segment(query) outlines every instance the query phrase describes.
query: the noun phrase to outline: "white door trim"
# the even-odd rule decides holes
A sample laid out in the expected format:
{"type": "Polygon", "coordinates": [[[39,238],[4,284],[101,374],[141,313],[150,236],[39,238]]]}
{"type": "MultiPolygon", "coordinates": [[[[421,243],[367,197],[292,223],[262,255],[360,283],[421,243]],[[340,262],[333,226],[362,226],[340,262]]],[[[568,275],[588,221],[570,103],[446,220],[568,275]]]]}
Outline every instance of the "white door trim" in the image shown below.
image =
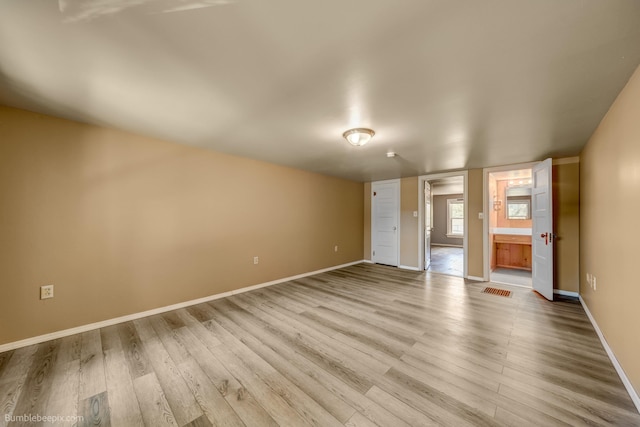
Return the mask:
{"type": "Polygon", "coordinates": [[[396,236],[397,242],[397,249],[396,253],[397,261],[396,266],[401,265],[400,254],[400,245],[401,241],[400,237],[401,233],[401,179],[389,179],[391,180],[375,181],[371,183],[371,193],[370,191],[371,207],[370,211],[371,217],[371,251],[369,255],[371,260],[373,261],[373,251],[375,247],[375,228],[374,214],[375,210],[373,205],[374,201],[374,197],[373,194],[375,185],[380,184],[390,184],[397,183],[398,187],[397,198],[397,232],[396,236]]]}
{"type": "Polygon", "coordinates": [[[468,279],[468,232],[469,228],[468,189],[468,170],[460,170],[458,171],[446,172],[419,176],[418,185],[418,231],[419,235],[418,240],[418,267],[420,271],[424,270],[424,256],[425,252],[424,243],[424,226],[425,222],[424,201],[424,182],[444,178],[459,176],[463,176],[463,196],[465,208],[465,213],[464,224],[465,232],[463,238],[463,255],[464,259],[463,268],[463,277],[468,279]]]}
{"type": "Polygon", "coordinates": [[[484,214],[483,221],[483,281],[489,281],[490,277],[490,261],[491,249],[489,239],[489,214],[490,210],[488,192],[488,178],[490,173],[495,172],[523,169],[531,169],[540,162],[527,162],[529,163],[514,164],[488,168],[483,168],[483,210],[484,214]]]}

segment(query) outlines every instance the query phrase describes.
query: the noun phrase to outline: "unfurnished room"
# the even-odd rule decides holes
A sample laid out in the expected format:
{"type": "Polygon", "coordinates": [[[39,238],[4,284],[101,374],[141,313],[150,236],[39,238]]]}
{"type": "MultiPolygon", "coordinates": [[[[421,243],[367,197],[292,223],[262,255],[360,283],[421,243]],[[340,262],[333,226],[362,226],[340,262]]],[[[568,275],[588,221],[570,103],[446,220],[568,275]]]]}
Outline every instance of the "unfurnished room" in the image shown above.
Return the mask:
{"type": "Polygon", "coordinates": [[[635,244],[640,238],[640,2],[636,0],[350,0],[314,2],[279,0],[0,0],[0,426],[352,426],[640,426],[640,291],[635,244]]]}

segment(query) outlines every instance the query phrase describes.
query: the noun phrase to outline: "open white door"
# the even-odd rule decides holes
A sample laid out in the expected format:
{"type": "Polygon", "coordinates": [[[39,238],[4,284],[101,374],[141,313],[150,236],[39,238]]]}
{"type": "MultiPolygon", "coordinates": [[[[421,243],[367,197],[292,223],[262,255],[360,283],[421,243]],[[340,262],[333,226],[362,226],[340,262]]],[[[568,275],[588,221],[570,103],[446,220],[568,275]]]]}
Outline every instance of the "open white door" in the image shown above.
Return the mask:
{"type": "Polygon", "coordinates": [[[533,225],[532,234],[532,283],[533,289],[549,300],[553,300],[553,253],[554,241],[552,211],[552,159],[547,159],[533,167],[532,210],[533,225]]]}
{"type": "Polygon", "coordinates": [[[399,254],[399,244],[398,240],[399,234],[400,184],[399,180],[383,181],[372,183],[372,195],[371,199],[372,207],[372,262],[394,266],[398,266],[399,254]]]}
{"type": "Polygon", "coordinates": [[[424,195],[425,205],[425,226],[424,230],[425,260],[424,268],[426,271],[429,267],[431,262],[431,235],[432,227],[431,196],[431,187],[428,181],[425,181],[424,195]]]}

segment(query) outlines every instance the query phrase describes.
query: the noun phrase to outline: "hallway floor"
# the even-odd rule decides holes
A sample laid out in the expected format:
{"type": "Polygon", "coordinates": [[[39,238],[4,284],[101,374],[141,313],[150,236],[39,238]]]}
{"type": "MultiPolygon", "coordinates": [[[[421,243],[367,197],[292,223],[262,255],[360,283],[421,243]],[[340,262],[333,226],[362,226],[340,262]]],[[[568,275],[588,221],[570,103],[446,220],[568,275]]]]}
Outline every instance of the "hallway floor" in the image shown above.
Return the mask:
{"type": "Polygon", "coordinates": [[[463,262],[464,260],[462,247],[453,247],[439,246],[431,245],[431,263],[428,271],[438,273],[461,277],[463,276],[463,262]]]}

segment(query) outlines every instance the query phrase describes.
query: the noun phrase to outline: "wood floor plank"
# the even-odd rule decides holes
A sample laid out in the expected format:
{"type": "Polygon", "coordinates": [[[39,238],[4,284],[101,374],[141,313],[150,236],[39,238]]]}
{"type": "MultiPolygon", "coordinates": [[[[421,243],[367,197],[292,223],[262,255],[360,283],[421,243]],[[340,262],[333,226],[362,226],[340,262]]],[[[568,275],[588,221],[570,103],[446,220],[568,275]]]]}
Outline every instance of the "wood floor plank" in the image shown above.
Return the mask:
{"type": "Polygon", "coordinates": [[[366,396],[411,426],[421,426],[419,427],[435,426],[439,425],[436,421],[430,418],[423,413],[410,406],[388,393],[384,391],[377,386],[373,386],[366,394],[366,396]]]}
{"type": "Polygon", "coordinates": [[[103,352],[100,334],[100,330],[92,330],[81,334],[80,372],[78,398],[83,400],[106,391],[106,386],[104,368],[103,352]]]}
{"type": "Polygon", "coordinates": [[[79,405],[78,415],[81,415],[81,421],[77,424],[80,426],[91,426],[102,427],[111,426],[110,409],[107,391],[101,393],[82,400],[79,405]]]}
{"type": "Polygon", "coordinates": [[[101,329],[101,340],[103,347],[106,385],[109,398],[110,414],[110,420],[114,426],[130,426],[135,427],[144,425],[142,415],[129,370],[128,365],[124,351],[122,347],[117,326],[111,326],[106,328],[101,329]]]}
{"type": "Polygon", "coordinates": [[[214,335],[208,332],[201,322],[194,318],[187,309],[182,309],[175,312],[178,316],[187,327],[205,344],[207,348],[214,348],[220,345],[221,343],[220,339],[214,335]]]}
{"type": "Polygon", "coordinates": [[[379,425],[370,420],[359,412],[356,412],[345,424],[346,427],[380,427],[379,425]]]}
{"type": "Polygon", "coordinates": [[[204,411],[204,413],[209,421],[219,426],[232,426],[243,427],[244,425],[241,419],[231,407],[194,359],[190,359],[179,365],[179,369],[198,403],[204,411]]]}
{"type": "Polygon", "coordinates": [[[171,329],[161,316],[156,315],[148,318],[152,326],[169,354],[176,364],[184,363],[189,356],[189,352],[180,342],[177,337],[178,333],[176,329],[171,329]]]}
{"type": "Polygon", "coordinates": [[[66,417],[72,416],[78,414],[81,363],[80,361],[81,335],[73,335],[61,339],[60,349],[58,355],[56,363],[53,369],[52,392],[46,408],[46,415],[64,417],[56,425],[69,426],[74,426],[75,420],[66,417]]]}
{"type": "Polygon", "coordinates": [[[54,340],[39,344],[32,362],[19,398],[13,411],[14,414],[45,414],[47,405],[52,393],[52,389],[53,377],[52,372],[55,365],[60,344],[60,340],[54,340]]]}
{"type": "Polygon", "coordinates": [[[155,374],[165,393],[165,396],[179,425],[187,424],[203,415],[202,409],[191,391],[173,360],[168,353],[155,332],[148,319],[138,319],[133,322],[140,337],[144,344],[145,351],[155,374]]]}
{"type": "Polygon", "coordinates": [[[126,322],[116,326],[120,337],[122,348],[124,352],[130,373],[133,379],[152,373],[152,369],[144,350],[143,345],[138,335],[135,325],[131,322],[126,322]]]}
{"type": "Polygon", "coordinates": [[[209,420],[206,415],[204,415],[184,426],[185,427],[214,427],[212,423],[209,420]]]}
{"type": "MultiPolygon", "coordinates": [[[[25,384],[27,380],[27,376],[39,345],[26,346],[15,350],[13,356],[7,363],[5,370],[0,378],[0,413],[6,416],[12,416],[16,405],[25,384]]],[[[0,426],[5,422],[4,420],[0,420],[0,426]]]]}
{"type": "Polygon", "coordinates": [[[133,381],[134,390],[138,400],[145,425],[157,427],[164,426],[178,426],[175,420],[175,418],[167,401],[163,390],[154,373],[152,372],[141,376],[136,377],[133,381]]]}
{"type": "Polygon", "coordinates": [[[11,350],[6,352],[0,353],[0,381],[1,381],[4,369],[8,364],[15,351],[16,350],[11,350]]]}

